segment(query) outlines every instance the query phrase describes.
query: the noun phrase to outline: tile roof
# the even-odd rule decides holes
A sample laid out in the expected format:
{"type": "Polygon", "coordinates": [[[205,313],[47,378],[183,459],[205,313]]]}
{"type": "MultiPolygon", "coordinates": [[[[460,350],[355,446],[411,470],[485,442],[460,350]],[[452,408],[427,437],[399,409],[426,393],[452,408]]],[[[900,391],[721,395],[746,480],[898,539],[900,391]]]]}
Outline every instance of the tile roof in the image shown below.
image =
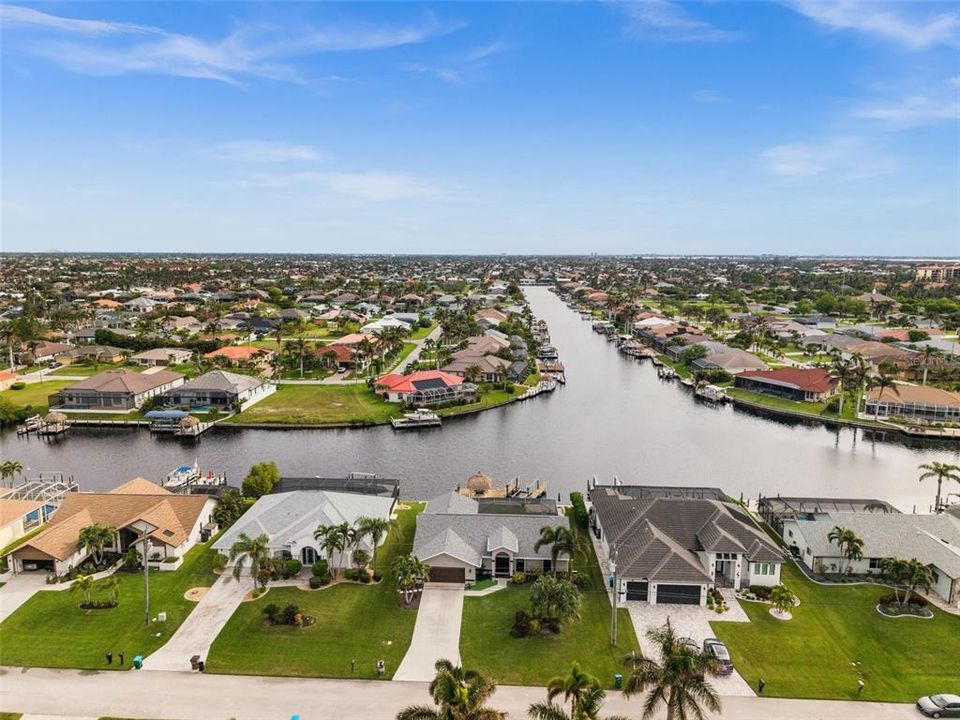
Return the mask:
{"type": "Polygon", "coordinates": [[[836,384],[826,369],[820,368],[784,368],[768,370],[749,370],[739,373],[738,376],[775,385],[793,388],[806,392],[821,393],[830,392],[836,384]]]}
{"type": "Polygon", "coordinates": [[[239,393],[259,387],[262,383],[258,378],[246,375],[219,370],[213,370],[186,382],[177,389],[178,392],[193,390],[212,390],[239,393]]]}
{"type": "Polygon", "coordinates": [[[461,377],[437,370],[427,370],[414,372],[407,375],[403,375],[392,373],[378,378],[375,383],[376,388],[384,388],[392,392],[405,393],[412,393],[417,391],[419,384],[431,381],[438,381],[447,387],[455,387],[460,385],[465,381],[461,377]]]}
{"type": "MultiPolygon", "coordinates": [[[[954,407],[960,406],[960,394],[930,386],[902,384],[896,384],[896,393],[893,388],[887,388],[883,390],[882,399],[890,403],[912,403],[928,405],[936,405],[954,407]]],[[[867,393],[867,399],[874,400],[880,398],[881,388],[871,388],[867,393]]]]}
{"type": "Polygon", "coordinates": [[[44,501],[24,500],[0,498],[0,527],[4,527],[13,522],[18,520],[25,515],[43,506],[44,501]]]}
{"type": "Polygon", "coordinates": [[[167,384],[183,377],[180,373],[164,370],[149,374],[138,373],[132,370],[122,368],[105,371],[86,379],[70,385],[66,390],[90,390],[98,392],[125,393],[139,394],[167,384]]]}

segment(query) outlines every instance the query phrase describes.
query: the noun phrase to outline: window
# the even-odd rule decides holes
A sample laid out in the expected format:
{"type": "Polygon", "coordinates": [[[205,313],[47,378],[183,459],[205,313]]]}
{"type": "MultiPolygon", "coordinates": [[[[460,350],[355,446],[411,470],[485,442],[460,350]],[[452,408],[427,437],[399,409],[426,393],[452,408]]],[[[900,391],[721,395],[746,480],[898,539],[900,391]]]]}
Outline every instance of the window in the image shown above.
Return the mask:
{"type": "Polygon", "coordinates": [[[758,575],[771,575],[775,574],[775,565],[772,563],[753,563],[753,574],[758,575]]]}
{"type": "Polygon", "coordinates": [[[881,558],[870,558],[868,566],[870,570],[876,570],[880,569],[881,565],[881,558]]]}
{"type": "Polygon", "coordinates": [[[523,558],[519,558],[515,560],[515,572],[525,572],[525,562],[523,558]]]}
{"type": "Polygon", "coordinates": [[[543,571],[546,572],[551,572],[552,570],[552,560],[550,559],[544,559],[543,562],[543,571]]]}

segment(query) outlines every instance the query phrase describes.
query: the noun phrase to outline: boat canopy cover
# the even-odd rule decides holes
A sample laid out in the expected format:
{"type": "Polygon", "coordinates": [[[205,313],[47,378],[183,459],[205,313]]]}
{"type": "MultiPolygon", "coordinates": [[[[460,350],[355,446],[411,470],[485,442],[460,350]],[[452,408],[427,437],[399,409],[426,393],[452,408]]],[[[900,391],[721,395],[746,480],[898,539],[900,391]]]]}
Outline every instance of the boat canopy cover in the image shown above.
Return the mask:
{"type": "Polygon", "coordinates": [[[145,413],[145,417],[149,419],[181,419],[189,415],[188,412],[180,410],[155,410],[145,413]]]}

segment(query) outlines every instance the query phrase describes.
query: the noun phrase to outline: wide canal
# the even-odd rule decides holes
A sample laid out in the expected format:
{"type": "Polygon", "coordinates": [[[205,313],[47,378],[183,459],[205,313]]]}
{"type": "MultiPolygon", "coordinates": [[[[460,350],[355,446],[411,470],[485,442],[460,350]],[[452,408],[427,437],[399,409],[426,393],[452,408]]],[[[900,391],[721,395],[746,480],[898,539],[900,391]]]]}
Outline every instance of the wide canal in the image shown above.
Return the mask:
{"type": "Polygon", "coordinates": [[[177,465],[198,462],[204,470],[226,471],[233,485],[238,483],[253,462],[275,460],[285,476],[336,476],[355,470],[401,479],[401,494],[420,499],[453,487],[478,470],[491,475],[498,484],[519,476],[521,482],[546,481],[551,496],[583,488],[593,475],[607,482],[615,476],[625,483],[717,486],[734,496],[766,494],[874,497],[889,500],[904,511],[929,509],[936,486],[917,483],[918,464],[931,461],[960,462],[960,451],[954,447],[909,447],[894,439],[881,440],[857,430],[778,422],[729,407],[707,406],[676,385],[659,381],[652,367],[621,355],[545,287],[527,289],[534,314],[546,320],[567,372],[568,384],[552,394],[475,415],[445,421],[442,428],[398,432],[389,427],[342,430],[215,430],[194,442],[154,437],[144,430],[73,429],[61,440],[23,439],[8,431],[0,436],[0,458],[20,460],[30,473],[58,470],[75,476],[83,490],[106,490],[138,475],[158,480],[177,465]]]}

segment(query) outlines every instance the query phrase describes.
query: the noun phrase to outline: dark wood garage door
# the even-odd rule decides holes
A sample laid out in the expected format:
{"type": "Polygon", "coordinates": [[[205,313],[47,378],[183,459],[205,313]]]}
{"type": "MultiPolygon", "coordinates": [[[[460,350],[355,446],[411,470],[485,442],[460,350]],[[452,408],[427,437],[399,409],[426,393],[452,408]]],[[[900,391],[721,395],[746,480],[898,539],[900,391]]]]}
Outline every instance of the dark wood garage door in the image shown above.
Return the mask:
{"type": "Polygon", "coordinates": [[[628,581],[626,585],[626,600],[647,601],[648,597],[648,582],[640,582],[628,581]]]}
{"type": "Polygon", "coordinates": [[[430,582],[465,583],[465,570],[462,568],[432,567],[430,571],[430,582]]]}
{"type": "Polygon", "coordinates": [[[674,585],[660,584],[657,588],[657,604],[664,604],[670,603],[675,604],[692,604],[699,605],[700,601],[701,591],[700,586],[696,585],[674,585]]]}

